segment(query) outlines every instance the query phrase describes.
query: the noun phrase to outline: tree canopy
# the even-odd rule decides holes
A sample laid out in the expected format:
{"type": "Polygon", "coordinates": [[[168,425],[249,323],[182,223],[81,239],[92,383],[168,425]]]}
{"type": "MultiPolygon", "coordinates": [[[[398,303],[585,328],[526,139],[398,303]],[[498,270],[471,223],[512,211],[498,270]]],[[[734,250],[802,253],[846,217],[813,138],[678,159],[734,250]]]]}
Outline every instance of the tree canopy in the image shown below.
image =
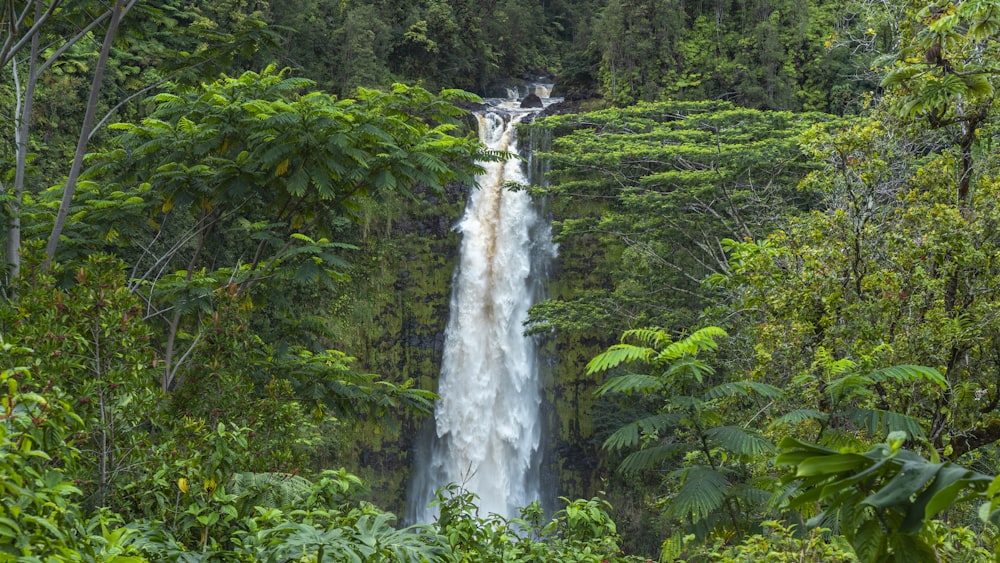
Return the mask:
{"type": "Polygon", "coordinates": [[[1000,514],[1000,276],[996,99],[999,0],[879,1],[471,0],[139,1],[7,0],[0,10],[0,197],[5,259],[0,292],[0,561],[623,561],[989,561],[996,552],[1000,514]],[[554,83],[568,101],[518,125],[531,185],[523,186],[552,220],[560,251],[546,294],[525,328],[543,352],[549,483],[563,498],[553,506],[529,505],[515,519],[480,514],[474,493],[457,484],[439,490],[435,523],[397,523],[419,424],[432,410],[458,235],[451,228],[483,162],[516,156],[484,149],[469,129],[483,99],[539,82],[554,83]]]}

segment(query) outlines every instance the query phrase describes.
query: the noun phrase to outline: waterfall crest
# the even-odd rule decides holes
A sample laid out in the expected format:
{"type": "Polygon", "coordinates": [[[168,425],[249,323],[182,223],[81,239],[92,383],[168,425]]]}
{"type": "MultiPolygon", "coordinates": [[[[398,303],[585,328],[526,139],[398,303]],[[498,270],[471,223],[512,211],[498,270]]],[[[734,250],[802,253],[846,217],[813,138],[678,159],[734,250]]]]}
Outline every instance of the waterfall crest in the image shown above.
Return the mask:
{"type": "MultiPolygon", "coordinates": [[[[456,228],[462,235],[460,262],[453,278],[450,315],[446,330],[432,441],[422,460],[419,451],[410,498],[410,521],[431,522],[436,512],[428,506],[436,489],[454,482],[477,495],[481,515],[495,513],[505,517],[516,516],[518,508],[540,499],[541,397],[536,341],[523,335],[528,310],[541,296],[545,272],[556,252],[548,223],[540,216],[527,190],[510,190],[510,184],[527,185],[524,163],[518,159],[484,164],[485,172],[477,178],[479,187],[470,191],[465,214],[456,228]]],[[[517,153],[516,124],[539,110],[518,110],[516,102],[508,101],[478,115],[480,140],[490,149],[517,153]]]]}

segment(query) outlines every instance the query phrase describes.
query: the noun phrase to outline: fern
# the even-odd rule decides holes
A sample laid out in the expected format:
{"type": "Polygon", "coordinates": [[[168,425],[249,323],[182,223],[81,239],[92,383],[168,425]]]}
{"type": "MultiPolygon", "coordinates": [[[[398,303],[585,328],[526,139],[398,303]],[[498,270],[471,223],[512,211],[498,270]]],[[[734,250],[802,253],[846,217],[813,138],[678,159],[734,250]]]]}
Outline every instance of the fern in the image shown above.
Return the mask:
{"type": "Polygon", "coordinates": [[[683,443],[670,443],[668,444],[662,444],[637,451],[629,455],[619,464],[618,471],[625,474],[633,474],[640,471],[657,467],[661,463],[675,458],[694,449],[691,444],[683,443]]]}
{"type": "Polygon", "coordinates": [[[227,489],[232,493],[242,496],[242,502],[248,506],[260,506],[270,508],[291,508],[301,503],[313,486],[312,482],[300,476],[284,473],[264,473],[245,472],[233,474],[227,489]]]}
{"type": "Polygon", "coordinates": [[[605,440],[604,445],[605,449],[619,449],[639,445],[641,436],[664,432],[680,423],[682,415],[674,413],[660,413],[623,426],[617,430],[605,440]]]}
{"type": "Polygon", "coordinates": [[[711,326],[703,328],[680,340],[672,343],[665,347],[657,357],[657,361],[661,362],[673,360],[686,356],[693,356],[703,350],[714,350],[718,348],[717,339],[727,336],[726,332],[720,328],[711,326]]]}
{"type": "Polygon", "coordinates": [[[679,490],[673,498],[666,511],[668,516],[684,520],[689,518],[695,522],[700,521],[721,508],[725,500],[728,482],[724,475],[712,468],[698,465],[673,473],[681,479],[679,490]]]}
{"type": "Polygon", "coordinates": [[[670,339],[667,333],[660,329],[653,329],[645,328],[643,329],[633,329],[625,331],[621,338],[621,343],[632,342],[639,346],[658,349],[662,347],[666,344],[670,344],[670,339]]]}
{"type": "Polygon", "coordinates": [[[604,396],[613,393],[622,393],[626,394],[639,393],[647,393],[660,390],[664,384],[662,380],[656,377],[642,374],[628,374],[611,378],[599,387],[595,392],[599,396],[604,396]]]}
{"type": "Polygon", "coordinates": [[[777,398],[783,395],[783,390],[771,385],[763,383],[750,381],[737,381],[724,383],[711,388],[702,395],[703,400],[707,401],[719,398],[740,396],[743,397],[748,397],[756,395],[767,398],[777,398]]]}
{"type": "Polygon", "coordinates": [[[768,440],[755,432],[748,432],[737,426],[719,426],[706,430],[705,434],[723,448],[737,455],[750,457],[765,454],[772,454],[775,450],[775,446],[768,440]]]}
{"type": "Polygon", "coordinates": [[[692,379],[701,384],[705,377],[714,373],[714,369],[705,362],[692,356],[684,356],[672,362],[664,374],[666,378],[673,380],[687,380],[692,379]]]}
{"type": "Polygon", "coordinates": [[[872,381],[877,382],[894,381],[908,383],[906,382],[927,381],[933,383],[943,389],[947,389],[949,385],[946,379],[937,369],[930,367],[915,365],[898,365],[881,369],[874,372],[869,376],[872,381]]]}
{"type": "Polygon", "coordinates": [[[852,424],[863,429],[873,436],[883,438],[895,431],[903,431],[910,437],[916,439],[922,439],[927,437],[919,419],[903,414],[880,409],[866,408],[852,408],[845,411],[845,416],[852,424]]]}
{"type": "Polygon", "coordinates": [[[806,421],[815,420],[821,422],[828,420],[829,415],[815,409],[796,409],[772,421],[768,427],[769,431],[785,425],[796,425],[806,421]]]}
{"type": "Polygon", "coordinates": [[[837,402],[857,396],[868,396],[872,395],[872,391],[867,387],[874,382],[871,378],[855,373],[850,373],[842,377],[829,382],[826,388],[827,393],[837,402]]]}
{"type": "Polygon", "coordinates": [[[685,540],[685,535],[676,533],[669,538],[663,541],[661,548],[660,561],[663,563],[671,563],[681,557],[684,552],[685,540]]]}
{"type": "Polygon", "coordinates": [[[654,352],[651,348],[639,347],[627,344],[618,344],[610,347],[608,350],[592,359],[586,366],[587,374],[589,375],[607,370],[616,367],[621,364],[637,361],[647,362],[654,352]]]}

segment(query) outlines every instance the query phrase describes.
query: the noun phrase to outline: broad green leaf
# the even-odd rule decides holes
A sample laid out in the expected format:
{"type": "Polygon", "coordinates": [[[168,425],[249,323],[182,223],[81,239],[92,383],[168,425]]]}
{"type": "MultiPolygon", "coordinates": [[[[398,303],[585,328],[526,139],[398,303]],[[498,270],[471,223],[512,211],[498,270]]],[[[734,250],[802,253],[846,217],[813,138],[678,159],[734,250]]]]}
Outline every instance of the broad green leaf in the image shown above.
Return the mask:
{"type": "Polygon", "coordinates": [[[878,563],[882,561],[888,544],[888,539],[885,535],[880,524],[877,519],[867,519],[855,533],[852,544],[859,559],[862,563],[878,563]]]}
{"type": "Polygon", "coordinates": [[[908,503],[913,496],[935,477],[941,466],[940,464],[930,464],[923,460],[904,463],[899,471],[882,488],[866,497],[863,502],[876,508],[883,508],[894,507],[908,503]]]}
{"type": "Polygon", "coordinates": [[[857,470],[868,467],[871,461],[858,454],[837,454],[833,455],[817,456],[808,458],[797,464],[796,476],[801,477],[805,477],[825,475],[831,475],[847,471],[857,470]]]}
{"type": "Polygon", "coordinates": [[[892,551],[892,561],[896,563],[904,563],[934,561],[938,560],[938,555],[932,547],[919,535],[911,534],[894,533],[890,535],[888,539],[889,546],[892,551]]]}

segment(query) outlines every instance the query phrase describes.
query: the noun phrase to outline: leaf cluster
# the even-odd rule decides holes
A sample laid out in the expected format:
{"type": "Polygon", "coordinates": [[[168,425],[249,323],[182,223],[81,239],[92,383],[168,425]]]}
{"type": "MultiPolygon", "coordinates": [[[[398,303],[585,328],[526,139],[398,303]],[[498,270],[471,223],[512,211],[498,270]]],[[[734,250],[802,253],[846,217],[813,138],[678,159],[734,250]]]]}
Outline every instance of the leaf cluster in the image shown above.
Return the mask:
{"type": "Polygon", "coordinates": [[[824,448],[789,437],[780,442],[782,451],[775,461],[777,465],[793,468],[785,479],[798,485],[798,494],[791,500],[792,506],[808,509],[819,501],[824,509],[810,520],[810,525],[823,525],[839,529],[852,544],[861,562],[935,560],[940,546],[935,545],[937,537],[931,519],[966,499],[984,496],[990,490],[990,498],[995,495],[994,478],[948,462],[933,463],[908,450],[900,449],[906,434],[892,433],[887,444],[879,444],[865,452],[841,451],[824,448]]]}

